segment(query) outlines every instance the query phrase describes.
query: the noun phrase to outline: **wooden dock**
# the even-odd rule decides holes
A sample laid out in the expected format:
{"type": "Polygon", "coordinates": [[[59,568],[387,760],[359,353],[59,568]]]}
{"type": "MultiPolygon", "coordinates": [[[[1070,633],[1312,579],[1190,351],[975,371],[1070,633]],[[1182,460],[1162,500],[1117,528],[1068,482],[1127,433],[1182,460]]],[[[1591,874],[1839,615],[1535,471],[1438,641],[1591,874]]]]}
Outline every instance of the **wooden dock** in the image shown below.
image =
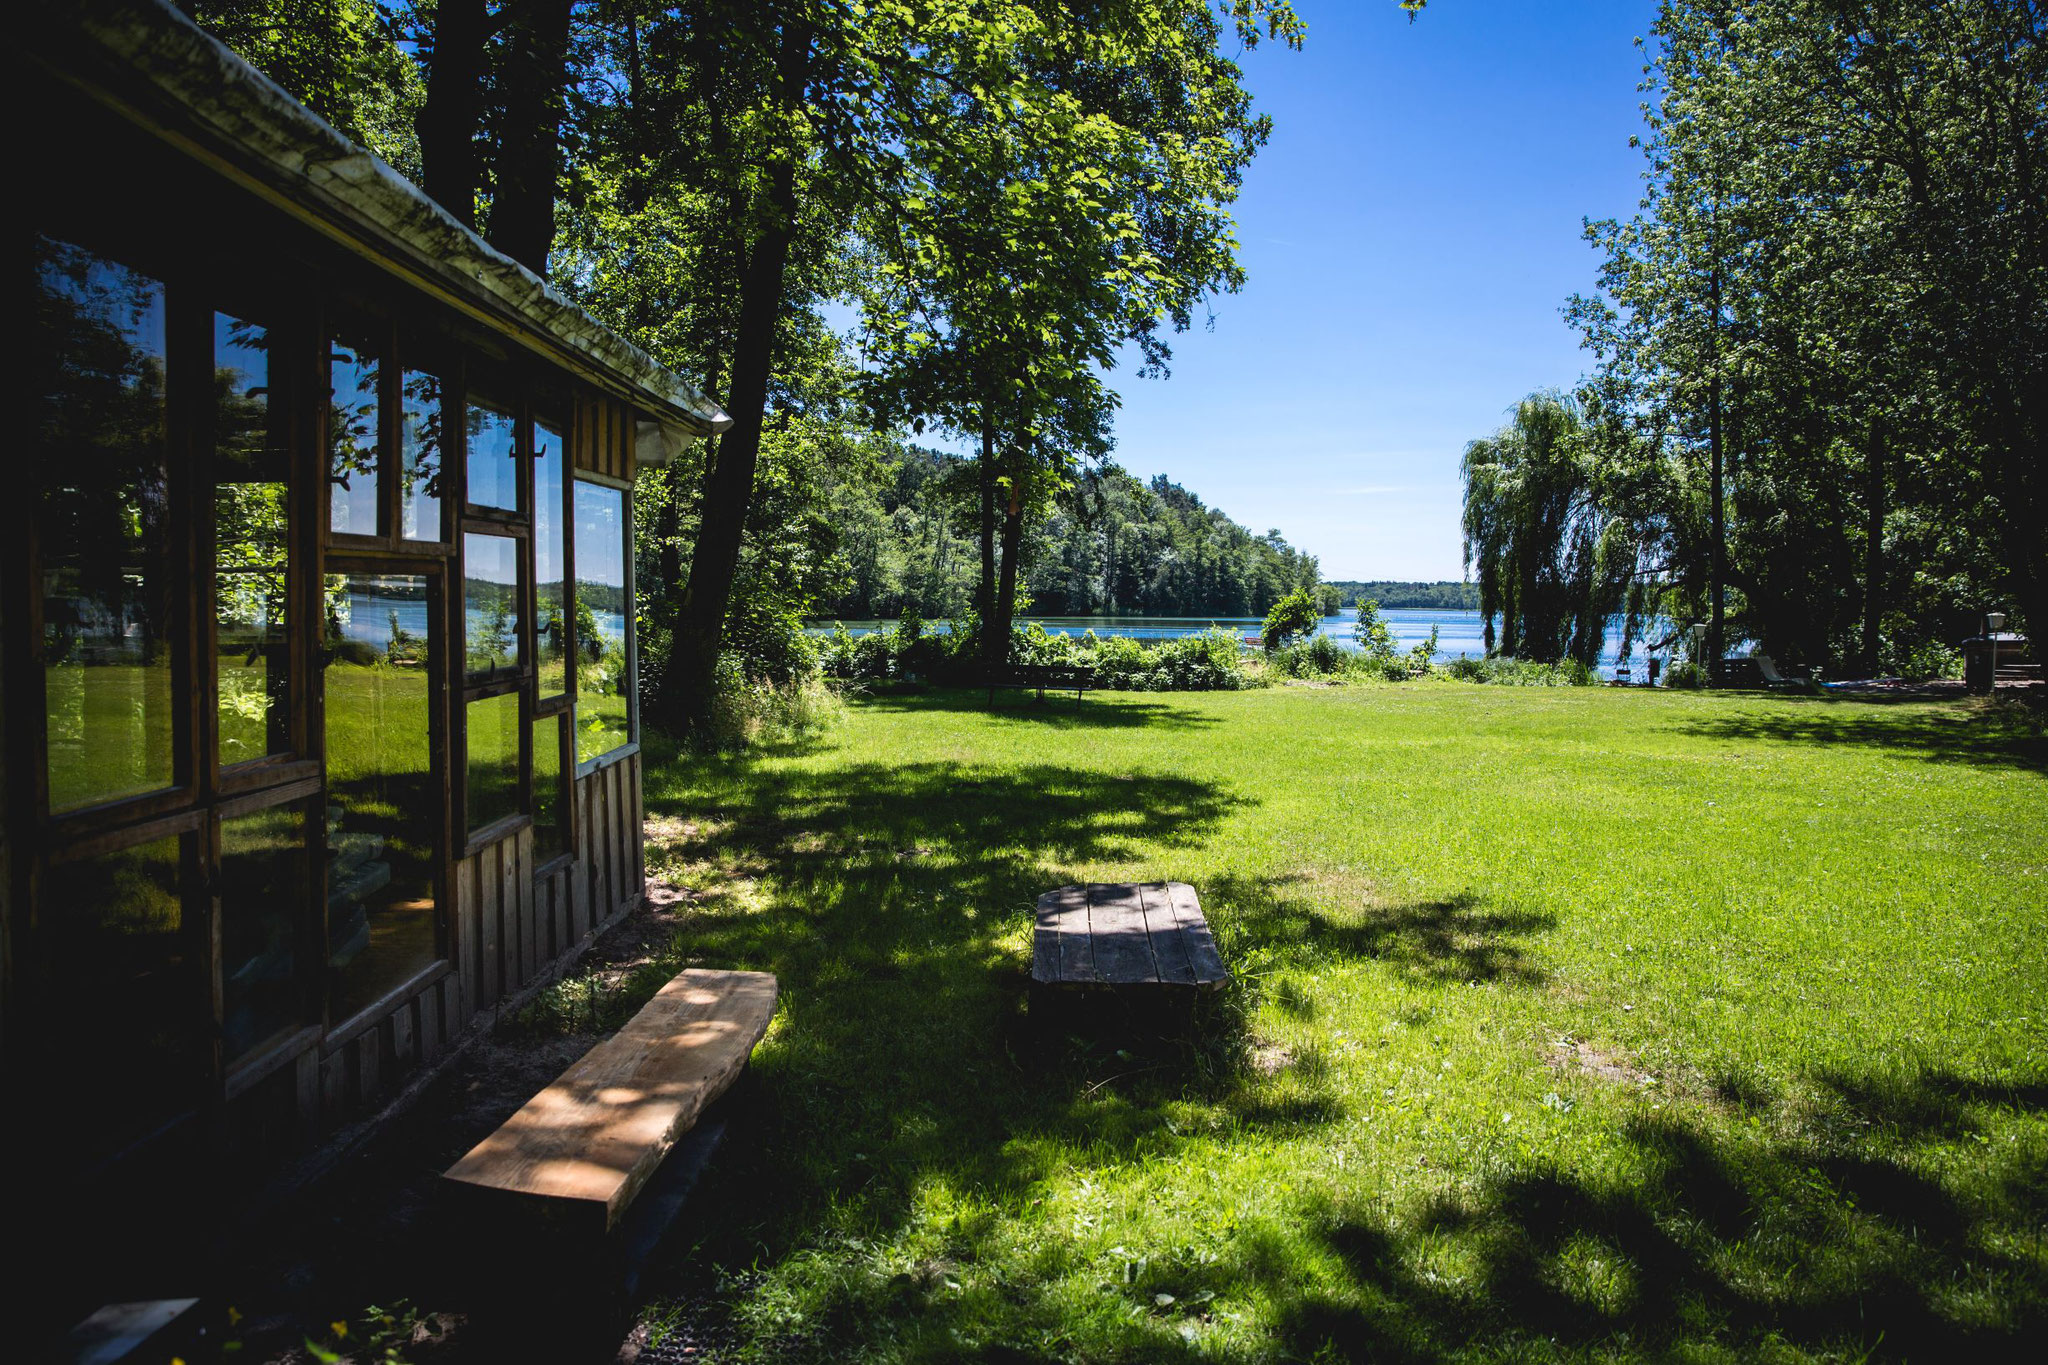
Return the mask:
{"type": "Polygon", "coordinates": [[[1033,978],[1042,986],[1062,988],[1217,989],[1229,980],[1193,888],[1184,882],[1068,885],[1039,897],[1034,942],[1033,978]]]}

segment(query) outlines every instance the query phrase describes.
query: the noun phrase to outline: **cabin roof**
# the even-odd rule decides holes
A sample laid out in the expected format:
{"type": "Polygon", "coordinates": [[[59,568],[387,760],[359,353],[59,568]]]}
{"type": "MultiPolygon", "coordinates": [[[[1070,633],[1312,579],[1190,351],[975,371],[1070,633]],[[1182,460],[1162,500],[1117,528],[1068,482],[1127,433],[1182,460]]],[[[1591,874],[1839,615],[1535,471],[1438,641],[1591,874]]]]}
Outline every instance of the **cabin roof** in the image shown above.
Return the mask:
{"type": "Polygon", "coordinates": [[[600,324],[521,264],[496,250],[380,159],[353,142],[163,0],[40,0],[28,25],[30,57],[55,75],[176,149],[203,161],[322,234],[656,418],[666,431],[643,424],[640,462],[661,464],[679,448],[682,434],[701,436],[723,431],[733,421],[715,403],[636,346],[600,324]]]}

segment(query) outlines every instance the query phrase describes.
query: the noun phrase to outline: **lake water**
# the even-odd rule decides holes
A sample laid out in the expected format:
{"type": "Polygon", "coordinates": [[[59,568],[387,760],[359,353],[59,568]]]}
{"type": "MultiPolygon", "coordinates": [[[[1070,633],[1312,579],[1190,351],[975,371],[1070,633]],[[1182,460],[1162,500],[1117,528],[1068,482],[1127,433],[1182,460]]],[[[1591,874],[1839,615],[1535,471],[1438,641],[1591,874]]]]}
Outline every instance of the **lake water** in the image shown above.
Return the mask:
{"type": "MultiPolygon", "coordinates": [[[[392,618],[395,613],[398,626],[409,634],[422,638],[427,635],[427,602],[416,598],[398,598],[375,593],[349,592],[341,633],[343,638],[358,641],[381,649],[390,643],[392,618]]],[[[624,616],[618,613],[594,612],[598,628],[614,646],[623,647],[625,628],[624,616]]],[[[472,609],[465,614],[472,625],[482,623],[485,613],[472,609]]]]}
{"type": "MultiPolygon", "coordinates": [[[[1025,617],[1019,623],[1037,622],[1049,633],[1078,636],[1092,630],[1099,636],[1121,636],[1146,640],[1180,639],[1220,624],[1242,637],[1258,636],[1263,618],[1025,617]]],[[[1432,625],[1438,630],[1437,662],[1447,662],[1461,654],[1479,657],[1485,655],[1484,624],[1478,611],[1428,608],[1382,609],[1381,614],[1400,649],[1405,650],[1428,639],[1432,625]]],[[[1342,647],[1355,650],[1356,608],[1346,608],[1335,617],[1324,618],[1316,634],[1330,637],[1342,647]]],[[[1622,623],[1619,617],[1610,622],[1598,669],[1603,678],[1616,676],[1622,623]]],[[[857,636],[894,627],[892,621],[847,621],[847,631],[857,636]]],[[[1632,673],[1637,682],[1643,680],[1645,652],[1639,641],[1631,654],[1632,673]]],[[[812,634],[831,634],[831,624],[811,627],[812,634]]],[[[949,628],[945,622],[932,622],[926,628],[942,632],[949,628]]]]}

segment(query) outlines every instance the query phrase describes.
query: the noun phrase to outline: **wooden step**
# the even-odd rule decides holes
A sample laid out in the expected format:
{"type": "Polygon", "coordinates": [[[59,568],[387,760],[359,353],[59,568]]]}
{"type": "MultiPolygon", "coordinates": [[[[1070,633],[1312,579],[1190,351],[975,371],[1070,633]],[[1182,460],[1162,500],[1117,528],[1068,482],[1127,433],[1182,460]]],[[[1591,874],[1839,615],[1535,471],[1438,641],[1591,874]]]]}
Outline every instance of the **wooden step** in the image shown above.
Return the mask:
{"type": "Polygon", "coordinates": [[[777,980],[768,973],[687,969],[672,980],[613,1037],[598,1045],[443,1174],[445,1179],[474,1197],[578,1233],[610,1234],[680,1138],[741,1073],[775,1013],[777,980]]]}

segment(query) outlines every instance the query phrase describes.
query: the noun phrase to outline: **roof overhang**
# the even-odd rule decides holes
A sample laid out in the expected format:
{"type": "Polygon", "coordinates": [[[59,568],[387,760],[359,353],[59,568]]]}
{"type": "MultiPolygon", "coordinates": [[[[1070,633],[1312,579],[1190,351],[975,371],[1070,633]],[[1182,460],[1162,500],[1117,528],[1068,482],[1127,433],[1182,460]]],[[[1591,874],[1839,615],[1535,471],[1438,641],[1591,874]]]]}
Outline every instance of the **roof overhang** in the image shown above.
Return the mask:
{"type": "Polygon", "coordinates": [[[635,455],[640,464],[666,463],[687,439],[723,432],[733,421],[716,404],[637,347],[600,324],[525,267],[492,248],[384,162],[352,142],[163,0],[34,0],[25,27],[31,61],[163,142],[216,171],[378,267],[643,412],[635,455]]]}

